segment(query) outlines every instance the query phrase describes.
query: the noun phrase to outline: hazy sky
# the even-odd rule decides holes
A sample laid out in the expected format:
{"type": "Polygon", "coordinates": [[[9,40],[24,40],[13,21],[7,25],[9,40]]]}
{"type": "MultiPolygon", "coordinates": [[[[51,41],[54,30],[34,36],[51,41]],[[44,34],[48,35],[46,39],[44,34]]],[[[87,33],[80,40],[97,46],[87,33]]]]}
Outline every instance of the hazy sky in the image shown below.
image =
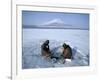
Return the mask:
{"type": "Polygon", "coordinates": [[[80,13],[68,13],[54,12],[46,12],[40,11],[42,12],[36,11],[38,12],[34,11],[22,11],[22,24],[25,25],[38,25],[43,24],[50,21],[56,20],[60,20],[67,24],[77,27],[77,26],[81,28],[88,29],[89,29],[89,14],[86,14],[82,13],[84,14],[80,13]]]}

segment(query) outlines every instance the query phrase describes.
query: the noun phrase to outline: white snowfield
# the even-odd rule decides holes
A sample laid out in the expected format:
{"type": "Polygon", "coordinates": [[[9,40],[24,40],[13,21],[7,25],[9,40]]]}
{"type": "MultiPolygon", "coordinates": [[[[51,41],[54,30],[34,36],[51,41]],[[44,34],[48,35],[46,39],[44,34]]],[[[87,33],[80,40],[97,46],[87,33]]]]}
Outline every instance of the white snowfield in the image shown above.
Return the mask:
{"type": "Polygon", "coordinates": [[[89,49],[89,30],[63,30],[63,29],[61,30],[57,29],[59,30],[48,29],[50,30],[44,29],[23,29],[23,41],[22,41],[23,43],[22,50],[23,48],[22,53],[22,67],[23,69],[38,68],[61,67],[66,67],[83,66],[89,66],[89,54],[90,56],[89,49]],[[73,57],[74,58],[70,61],[66,60],[66,62],[64,64],[60,62],[55,60],[56,59],[44,59],[41,55],[41,46],[45,40],[48,40],[46,39],[50,40],[50,43],[49,44],[51,52],[55,54],[52,54],[58,57],[60,56],[61,52],[62,44],[65,43],[70,45],[72,49],[73,57]]]}

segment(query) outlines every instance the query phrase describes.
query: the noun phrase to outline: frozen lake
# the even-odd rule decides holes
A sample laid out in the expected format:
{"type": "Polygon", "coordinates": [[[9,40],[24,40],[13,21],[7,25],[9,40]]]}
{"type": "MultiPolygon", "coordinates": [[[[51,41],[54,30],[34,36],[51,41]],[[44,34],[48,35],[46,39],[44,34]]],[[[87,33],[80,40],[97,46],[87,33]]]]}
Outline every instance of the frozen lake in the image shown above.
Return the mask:
{"type": "Polygon", "coordinates": [[[90,56],[89,51],[89,30],[85,30],[69,29],[34,29],[30,28],[32,29],[23,29],[23,41],[22,39],[23,45],[22,62],[22,67],[23,69],[36,68],[44,68],[55,67],[59,67],[76,66],[88,66],[89,64],[89,54],[90,56]],[[64,64],[53,63],[52,60],[44,60],[41,55],[41,43],[42,45],[43,41],[48,40],[46,39],[50,40],[50,48],[52,51],[55,47],[59,47],[65,42],[71,46],[73,51],[74,58],[71,62],[67,62],[64,64]]]}

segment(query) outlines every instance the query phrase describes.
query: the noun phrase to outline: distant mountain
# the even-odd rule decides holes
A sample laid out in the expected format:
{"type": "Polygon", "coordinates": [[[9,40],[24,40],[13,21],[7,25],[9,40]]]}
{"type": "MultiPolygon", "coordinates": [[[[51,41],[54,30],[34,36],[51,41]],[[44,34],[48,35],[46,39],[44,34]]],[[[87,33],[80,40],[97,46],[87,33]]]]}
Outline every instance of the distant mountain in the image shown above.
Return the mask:
{"type": "Polygon", "coordinates": [[[54,19],[49,21],[48,21],[42,24],[36,25],[23,25],[23,28],[33,28],[46,29],[81,29],[84,30],[82,29],[86,30],[88,29],[82,28],[79,26],[75,26],[65,23],[63,20],[59,19],[54,19]]]}
{"type": "Polygon", "coordinates": [[[65,25],[65,27],[70,26],[72,26],[65,23],[60,19],[54,19],[52,20],[47,22],[41,25],[41,26],[54,27],[62,27],[62,29],[65,25]]]}
{"type": "Polygon", "coordinates": [[[59,24],[64,24],[64,22],[60,19],[54,19],[52,20],[51,20],[42,24],[42,25],[46,25],[59,24]]]}

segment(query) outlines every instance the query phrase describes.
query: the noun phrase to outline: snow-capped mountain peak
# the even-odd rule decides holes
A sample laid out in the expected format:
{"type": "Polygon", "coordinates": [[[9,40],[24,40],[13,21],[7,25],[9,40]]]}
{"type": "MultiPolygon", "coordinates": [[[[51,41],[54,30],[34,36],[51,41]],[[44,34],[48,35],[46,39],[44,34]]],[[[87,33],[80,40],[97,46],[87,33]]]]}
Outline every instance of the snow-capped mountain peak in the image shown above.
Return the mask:
{"type": "Polygon", "coordinates": [[[60,19],[54,19],[52,20],[51,20],[42,24],[42,25],[46,25],[59,24],[64,24],[64,22],[60,19]]]}

